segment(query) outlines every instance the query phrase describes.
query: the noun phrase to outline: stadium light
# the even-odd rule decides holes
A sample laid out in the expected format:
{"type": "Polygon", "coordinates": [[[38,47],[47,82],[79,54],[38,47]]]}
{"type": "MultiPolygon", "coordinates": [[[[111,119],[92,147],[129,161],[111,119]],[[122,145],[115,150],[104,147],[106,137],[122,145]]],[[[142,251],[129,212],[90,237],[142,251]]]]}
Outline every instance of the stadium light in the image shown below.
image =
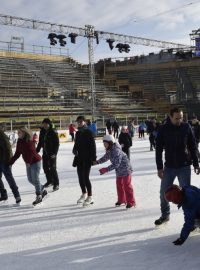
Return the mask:
{"type": "Polygon", "coordinates": [[[58,41],[59,39],[60,46],[64,47],[67,43],[64,39],[66,38],[66,36],[62,34],[58,34],[60,35],[57,35],[58,41]]]}
{"type": "Polygon", "coordinates": [[[79,36],[75,33],[71,33],[67,36],[69,36],[71,40],[71,43],[75,44],[76,42],[76,37],[79,36]]]}
{"type": "Polygon", "coordinates": [[[114,48],[113,43],[116,41],[113,39],[107,39],[106,42],[108,42],[109,46],[111,50],[114,48]]]}
{"type": "Polygon", "coordinates": [[[51,33],[48,35],[48,39],[50,39],[50,45],[56,46],[55,45],[57,44],[57,40],[54,38],[57,38],[57,34],[53,33],[51,33]]]}
{"type": "Polygon", "coordinates": [[[97,30],[96,32],[95,30],[94,35],[96,39],[96,44],[99,44],[99,36],[97,30]]]}
{"type": "Polygon", "coordinates": [[[120,53],[124,52],[129,53],[130,51],[130,46],[131,45],[127,44],[118,43],[116,46],[117,49],[118,47],[118,50],[120,53]]]}

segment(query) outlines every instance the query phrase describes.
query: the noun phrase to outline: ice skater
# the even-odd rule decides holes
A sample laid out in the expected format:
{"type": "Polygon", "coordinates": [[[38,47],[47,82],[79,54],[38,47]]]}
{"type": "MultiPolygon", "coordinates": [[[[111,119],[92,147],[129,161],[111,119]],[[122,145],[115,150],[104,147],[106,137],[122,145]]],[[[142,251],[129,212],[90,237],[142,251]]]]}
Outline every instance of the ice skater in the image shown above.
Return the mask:
{"type": "Polygon", "coordinates": [[[47,195],[47,191],[45,190],[42,191],[42,186],[40,182],[39,177],[41,165],[41,156],[37,153],[35,148],[35,144],[33,140],[33,136],[31,130],[30,130],[26,128],[19,128],[18,133],[18,139],[15,153],[14,155],[11,159],[9,163],[11,165],[15,164],[14,163],[21,155],[25,162],[28,181],[35,187],[36,198],[34,202],[31,204],[35,205],[42,202],[43,197],[47,195]]]}
{"type": "Polygon", "coordinates": [[[185,242],[189,235],[191,231],[193,231],[195,228],[200,226],[199,222],[200,216],[200,189],[194,186],[190,185],[191,186],[186,186],[182,188],[176,185],[171,185],[165,192],[165,196],[166,200],[173,203],[178,205],[178,208],[182,208],[184,215],[185,222],[181,231],[180,236],[177,240],[173,241],[174,245],[181,245],[185,242]]]}
{"type": "Polygon", "coordinates": [[[132,166],[131,168],[130,162],[127,156],[121,149],[120,145],[116,143],[114,137],[111,135],[106,135],[103,137],[103,141],[106,152],[104,156],[93,163],[94,165],[101,164],[109,160],[111,161],[111,165],[107,167],[102,168],[99,170],[100,174],[104,174],[114,169],[115,169],[116,173],[116,180],[117,194],[118,198],[116,203],[115,206],[119,206],[123,204],[125,204],[127,209],[136,206],[136,202],[133,189],[131,182],[132,166]]]}

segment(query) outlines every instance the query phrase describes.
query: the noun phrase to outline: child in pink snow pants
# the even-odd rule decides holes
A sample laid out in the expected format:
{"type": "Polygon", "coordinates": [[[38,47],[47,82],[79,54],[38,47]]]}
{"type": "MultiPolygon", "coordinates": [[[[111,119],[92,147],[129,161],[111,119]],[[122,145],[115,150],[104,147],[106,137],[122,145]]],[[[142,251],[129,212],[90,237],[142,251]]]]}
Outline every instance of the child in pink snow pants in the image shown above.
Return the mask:
{"type": "Polygon", "coordinates": [[[131,182],[132,166],[131,168],[130,162],[127,156],[121,149],[120,145],[116,143],[115,144],[115,140],[112,135],[105,135],[103,138],[104,148],[105,146],[106,151],[105,155],[94,163],[94,165],[103,163],[109,160],[111,161],[111,165],[105,168],[101,168],[100,170],[100,174],[103,174],[115,169],[116,173],[116,183],[118,199],[115,205],[119,206],[122,204],[126,204],[126,209],[137,206],[136,205],[136,201],[135,200],[133,188],[131,182]]]}

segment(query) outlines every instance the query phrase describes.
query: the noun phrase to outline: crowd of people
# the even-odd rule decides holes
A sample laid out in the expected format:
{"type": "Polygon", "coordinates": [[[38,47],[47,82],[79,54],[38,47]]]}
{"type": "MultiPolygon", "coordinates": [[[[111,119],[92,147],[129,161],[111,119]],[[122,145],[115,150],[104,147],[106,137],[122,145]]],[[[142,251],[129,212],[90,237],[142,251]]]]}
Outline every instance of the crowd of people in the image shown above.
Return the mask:
{"type": "MultiPolygon", "coordinates": [[[[145,133],[149,135],[150,151],[155,150],[155,157],[157,169],[157,175],[161,179],[160,186],[160,204],[161,216],[155,220],[155,225],[159,226],[170,220],[170,207],[169,202],[177,203],[179,208],[182,207],[185,215],[185,222],[179,238],[173,242],[176,246],[184,243],[190,233],[194,228],[196,220],[200,219],[200,191],[198,188],[191,186],[191,165],[193,165],[196,174],[200,174],[199,159],[200,156],[198,146],[200,139],[200,127],[198,119],[194,117],[188,122],[184,121],[182,109],[176,108],[170,109],[169,116],[163,122],[159,122],[155,119],[140,122],[138,126],[138,136],[141,140],[145,138],[145,133]],[[178,178],[179,186],[174,185],[175,178],[178,178]],[[163,151],[165,154],[163,159],[163,151]]],[[[130,151],[133,139],[136,133],[136,127],[133,120],[129,122],[127,126],[122,125],[121,128],[117,120],[106,122],[107,134],[103,136],[103,141],[105,153],[102,157],[97,159],[96,138],[97,130],[96,121],[91,122],[83,116],[78,116],[76,120],[76,125],[71,123],[69,126],[69,132],[73,145],[72,152],[74,156],[72,166],[76,167],[81,193],[77,203],[86,206],[90,205],[94,203],[90,175],[91,167],[105,162],[109,160],[111,164],[98,170],[101,175],[108,173],[114,169],[116,173],[116,181],[117,199],[115,206],[125,205],[127,209],[136,207],[136,202],[132,180],[132,169],[130,161],[130,151]]],[[[53,128],[52,121],[48,118],[44,118],[40,131],[38,143],[29,129],[21,127],[18,131],[18,138],[14,155],[12,155],[12,149],[8,138],[1,128],[0,133],[0,201],[5,201],[9,198],[2,179],[3,173],[11,189],[17,203],[21,202],[20,192],[12,173],[11,167],[22,154],[26,168],[28,181],[34,186],[35,190],[36,198],[33,202],[33,206],[39,204],[47,194],[47,188],[52,186],[54,191],[59,190],[59,179],[57,171],[57,156],[59,148],[59,140],[57,131],[53,128]],[[43,186],[40,182],[40,177],[41,162],[46,178],[46,182],[43,186]],[[43,149],[42,156],[38,153],[43,149]]]]}

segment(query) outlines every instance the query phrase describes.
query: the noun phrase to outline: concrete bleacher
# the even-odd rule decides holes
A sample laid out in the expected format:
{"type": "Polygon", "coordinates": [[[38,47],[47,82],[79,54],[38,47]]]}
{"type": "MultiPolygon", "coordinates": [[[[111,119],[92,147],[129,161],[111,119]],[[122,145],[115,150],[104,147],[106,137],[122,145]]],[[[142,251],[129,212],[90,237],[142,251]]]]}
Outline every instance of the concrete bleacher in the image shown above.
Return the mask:
{"type": "MultiPolygon", "coordinates": [[[[24,53],[0,52],[0,103],[1,107],[0,112],[0,121],[7,122],[13,120],[20,125],[20,119],[28,119],[32,126],[38,127],[43,117],[52,117],[56,121],[60,121],[61,117],[69,116],[74,120],[78,114],[82,114],[91,119],[91,95],[89,73],[88,69],[79,64],[75,63],[72,59],[65,57],[59,57],[40,55],[33,55],[24,53]]],[[[135,103],[135,99],[131,96],[131,93],[118,88],[116,85],[109,85],[106,81],[101,79],[96,74],[95,85],[96,107],[95,118],[102,117],[108,118],[111,117],[133,117],[134,114],[141,115],[149,113],[157,113],[149,107],[145,107],[143,101],[135,103]]]]}
{"type": "MultiPolygon", "coordinates": [[[[113,64],[110,60],[104,63],[104,69],[101,73],[102,78],[109,84],[119,88],[122,86],[127,89],[127,91],[131,92],[131,95],[139,98],[145,101],[145,106],[153,108],[155,111],[160,112],[167,113],[170,107],[177,104],[186,108],[189,107],[187,103],[192,104],[200,103],[200,58],[192,58],[188,60],[181,60],[171,59],[171,61],[164,61],[163,63],[147,64],[146,62],[137,64],[125,61],[117,61],[113,64]]],[[[194,111],[195,114],[200,115],[200,108],[194,111]]],[[[188,112],[191,113],[192,109],[188,112]]],[[[198,106],[193,107],[197,108],[198,106]]]]}

